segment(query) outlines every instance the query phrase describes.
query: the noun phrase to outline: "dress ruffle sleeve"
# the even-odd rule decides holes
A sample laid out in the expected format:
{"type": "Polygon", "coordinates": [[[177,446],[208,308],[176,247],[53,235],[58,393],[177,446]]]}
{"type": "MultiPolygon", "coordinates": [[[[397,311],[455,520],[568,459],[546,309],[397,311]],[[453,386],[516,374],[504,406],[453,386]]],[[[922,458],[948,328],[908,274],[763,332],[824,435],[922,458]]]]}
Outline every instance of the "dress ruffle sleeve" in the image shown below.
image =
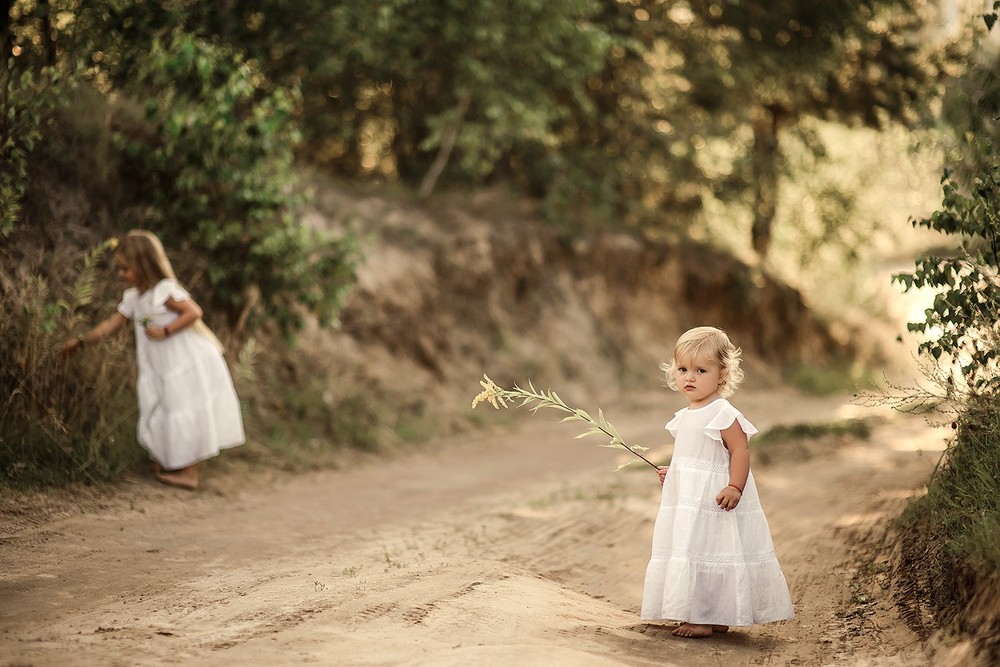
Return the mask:
{"type": "Polygon", "coordinates": [[[674,438],[676,438],[682,415],[685,412],[686,408],[678,411],[674,414],[673,418],[666,423],[665,428],[674,438]]]}
{"type": "Polygon", "coordinates": [[[189,293],[178,285],[176,281],[168,278],[158,282],[154,289],[154,293],[153,304],[160,305],[165,304],[168,298],[172,298],[176,301],[181,301],[189,298],[189,293]]]}
{"type": "Polygon", "coordinates": [[[125,290],[121,301],[117,307],[117,311],[125,317],[130,320],[134,319],[136,304],[138,293],[136,288],[132,287],[125,290]]]}
{"type": "Polygon", "coordinates": [[[726,401],[717,413],[704,428],[704,433],[713,439],[719,442],[723,442],[722,431],[730,427],[734,422],[738,422],[748,439],[759,431],[757,428],[743,416],[741,412],[726,401]]]}

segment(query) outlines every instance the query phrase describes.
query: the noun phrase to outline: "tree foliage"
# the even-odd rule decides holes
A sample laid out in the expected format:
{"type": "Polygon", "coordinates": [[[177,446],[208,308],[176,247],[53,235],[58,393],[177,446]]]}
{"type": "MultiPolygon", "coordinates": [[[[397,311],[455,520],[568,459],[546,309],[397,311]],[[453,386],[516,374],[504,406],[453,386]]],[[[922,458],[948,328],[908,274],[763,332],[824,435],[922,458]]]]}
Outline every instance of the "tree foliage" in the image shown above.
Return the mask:
{"type": "MultiPolygon", "coordinates": [[[[271,0],[210,6],[196,0],[176,0],[167,15],[148,19],[239,47],[276,83],[302,87],[302,156],[337,173],[353,177],[402,180],[430,192],[435,182],[477,185],[505,180],[540,198],[547,214],[572,226],[598,220],[645,227],[682,229],[693,222],[707,196],[748,207],[755,219],[755,246],[766,253],[784,167],[781,134],[799,131],[799,120],[807,117],[877,126],[893,121],[915,123],[927,117],[941,72],[953,53],[926,36],[931,4],[926,0],[807,1],[637,0],[533,0],[421,3],[387,0],[366,3],[271,0]],[[731,158],[706,157],[705,146],[731,145],[731,158]]],[[[135,15],[130,26],[147,20],[135,15]]]]}
{"type": "MultiPolygon", "coordinates": [[[[163,95],[164,78],[150,71],[151,57],[164,67],[182,54],[158,55],[184,38],[201,50],[215,81],[239,61],[253,90],[233,113],[232,139],[247,122],[246,102],[273,107],[291,129],[269,128],[274,137],[295,130],[302,142],[273,142],[268,149],[280,165],[292,144],[298,156],[342,176],[374,180],[399,179],[428,195],[439,185],[512,183],[541,200],[544,213],[572,228],[594,222],[682,232],[695,221],[710,197],[747,209],[753,219],[754,245],[762,255],[769,248],[789,132],[821,155],[824,148],[800,121],[814,117],[846,124],[925,121],[951,51],[927,36],[931,0],[729,1],[717,0],[533,0],[324,2],[319,0],[206,3],[202,0],[142,1],[21,0],[13,4],[21,43],[48,34],[30,49],[35,63],[55,60],[63,70],[77,72],[111,95],[122,91],[140,100],[163,95]]],[[[190,77],[173,85],[175,99],[218,120],[220,107],[190,77]]],[[[210,141],[155,149],[158,159],[186,159],[197,150],[215,151],[210,141]]],[[[233,142],[234,153],[252,148],[254,136],[233,142]]],[[[177,141],[170,124],[154,142],[177,141]]],[[[210,218],[189,210],[196,230],[210,218]]],[[[187,182],[164,192],[183,195],[192,191],[187,182]]],[[[235,175],[231,185],[239,192],[247,183],[235,175]]],[[[238,291],[217,282],[226,299],[238,291]]],[[[191,174],[192,164],[166,172],[191,174]]],[[[210,208],[218,216],[218,196],[210,208]]]]}
{"type": "MultiPolygon", "coordinates": [[[[209,313],[222,313],[242,334],[247,326],[273,322],[286,334],[296,331],[308,311],[326,322],[334,319],[352,278],[355,249],[351,238],[329,238],[307,229],[293,217],[300,200],[293,170],[294,152],[301,136],[298,117],[302,99],[295,85],[276,86],[245,53],[232,46],[184,30],[186,3],[146,3],[139,0],[93,3],[54,0],[14,3],[9,36],[18,57],[7,58],[2,156],[15,167],[0,182],[5,201],[15,204],[30,182],[27,151],[36,141],[59,142],[60,133],[41,134],[42,123],[65,122],[72,109],[56,110],[61,82],[93,88],[105,96],[110,115],[117,180],[133,185],[110,212],[116,218],[136,209],[146,211],[131,224],[150,227],[164,238],[167,246],[196,266],[206,276],[209,313]],[[37,108],[49,108],[52,113],[40,114],[37,108]]],[[[20,211],[5,205],[3,230],[11,227],[20,211]]],[[[59,147],[52,145],[47,155],[58,155],[59,147]]]]}
{"type": "MultiPolygon", "coordinates": [[[[925,311],[925,321],[908,324],[909,330],[927,335],[918,349],[945,364],[953,364],[957,370],[957,382],[949,388],[959,394],[970,392],[974,395],[995,395],[1000,388],[1000,325],[996,316],[1000,309],[1000,160],[995,149],[1000,135],[991,124],[982,124],[982,118],[996,114],[996,100],[1000,98],[1000,80],[997,76],[996,54],[987,53],[953,91],[951,120],[957,121],[963,148],[956,153],[965,159],[959,176],[947,168],[942,178],[943,196],[941,208],[929,217],[912,221],[913,226],[932,229],[955,238],[959,246],[956,253],[930,255],[917,259],[914,272],[893,276],[907,290],[928,287],[935,291],[933,305],[925,311]]],[[[988,30],[995,24],[1000,2],[994,2],[993,11],[982,16],[988,30]]]]}
{"type": "MultiPolygon", "coordinates": [[[[942,180],[944,195],[941,209],[928,218],[913,221],[914,226],[932,229],[962,239],[960,254],[953,257],[934,255],[918,258],[914,272],[894,277],[907,289],[930,287],[936,292],[932,306],[925,311],[925,321],[908,324],[909,330],[929,335],[918,348],[936,359],[957,363],[964,384],[974,392],[992,394],[999,389],[1000,332],[996,315],[1000,310],[1000,212],[997,207],[1000,196],[1000,161],[994,158],[991,165],[975,178],[971,191],[965,194],[947,170],[942,180]]],[[[991,144],[983,147],[992,155],[991,144]]]]}
{"type": "Polygon", "coordinates": [[[125,89],[145,98],[144,121],[156,129],[155,137],[119,132],[117,138],[138,180],[153,185],[149,193],[160,218],[157,226],[184,246],[206,255],[206,273],[216,298],[226,304],[235,321],[266,312],[285,332],[293,330],[301,319],[288,304],[301,303],[327,322],[337,314],[349,274],[348,245],[319,239],[292,219],[293,149],[300,137],[294,118],[298,105],[297,90],[280,88],[267,90],[265,77],[232,48],[211,43],[179,30],[154,40],[125,89]]]}
{"type": "Polygon", "coordinates": [[[914,124],[928,118],[943,64],[953,55],[947,50],[935,51],[936,45],[918,37],[929,7],[919,0],[839,0],[819,3],[803,0],[721,2],[717,0],[692,0],[666,6],[663,22],[667,47],[675,55],[672,73],[688,88],[682,103],[697,110],[706,128],[694,134],[704,141],[713,135],[733,137],[743,145],[743,159],[735,163],[730,180],[751,203],[753,220],[752,238],[755,251],[764,256],[770,246],[771,229],[779,199],[778,184],[783,167],[782,132],[797,132],[800,119],[811,117],[842,123],[880,127],[892,121],[914,124]]]}

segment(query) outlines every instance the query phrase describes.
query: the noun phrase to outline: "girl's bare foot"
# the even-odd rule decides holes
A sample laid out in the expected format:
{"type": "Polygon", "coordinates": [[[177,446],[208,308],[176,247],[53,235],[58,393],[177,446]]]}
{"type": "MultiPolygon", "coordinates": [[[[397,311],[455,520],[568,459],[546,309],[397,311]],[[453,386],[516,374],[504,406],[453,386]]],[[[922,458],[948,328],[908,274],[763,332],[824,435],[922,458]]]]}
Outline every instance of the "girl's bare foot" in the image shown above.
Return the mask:
{"type": "Polygon", "coordinates": [[[157,472],[155,476],[160,481],[166,484],[190,490],[194,490],[198,488],[199,483],[198,478],[198,472],[195,466],[194,465],[178,470],[157,472]]]}
{"type": "Polygon", "coordinates": [[[729,630],[729,626],[725,625],[711,625],[712,629],[714,633],[727,633],[729,630]]]}
{"type": "Polygon", "coordinates": [[[714,626],[698,624],[683,623],[670,633],[675,636],[690,638],[699,638],[710,637],[713,633],[714,626]]]}

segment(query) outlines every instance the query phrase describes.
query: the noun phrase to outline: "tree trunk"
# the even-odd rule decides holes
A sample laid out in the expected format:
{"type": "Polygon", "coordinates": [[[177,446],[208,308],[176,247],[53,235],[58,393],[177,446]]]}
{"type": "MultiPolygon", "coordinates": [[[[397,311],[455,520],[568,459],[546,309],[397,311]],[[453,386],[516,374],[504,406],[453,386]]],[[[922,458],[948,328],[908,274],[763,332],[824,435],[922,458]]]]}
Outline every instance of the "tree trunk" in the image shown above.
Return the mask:
{"type": "Polygon", "coordinates": [[[49,0],[38,0],[39,7],[45,7],[42,13],[40,30],[42,40],[44,59],[44,65],[48,67],[54,66],[56,62],[55,28],[52,19],[52,8],[49,0]]]}
{"type": "Polygon", "coordinates": [[[8,50],[8,45],[10,41],[9,27],[10,25],[10,10],[12,6],[12,0],[0,0],[0,46],[3,49],[0,57],[7,58],[11,55],[8,50]]]}
{"type": "Polygon", "coordinates": [[[778,192],[778,177],[780,156],[778,142],[778,131],[780,120],[780,112],[762,106],[754,116],[753,124],[754,140],[752,163],[754,198],[754,210],[751,234],[753,248],[762,260],[766,257],[771,241],[772,226],[776,211],[778,192]]]}
{"type": "Polygon", "coordinates": [[[437,181],[447,164],[454,146],[460,127],[471,101],[471,94],[467,93],[460,99],[456,109],[455,121],[446,130],[442,138],[438,153],[422,182],[419,191],[419,196],[424,199],[430,196],[433,191],[437,181]]]}
{"type": "Polygon", "coordinates": [[[219,24],[219,37],[223,43],[227,43],[231,42],[234,32],[234,27],[236,23],[235,12],[235,0],[217,0],[217,9],[219,24]]]}

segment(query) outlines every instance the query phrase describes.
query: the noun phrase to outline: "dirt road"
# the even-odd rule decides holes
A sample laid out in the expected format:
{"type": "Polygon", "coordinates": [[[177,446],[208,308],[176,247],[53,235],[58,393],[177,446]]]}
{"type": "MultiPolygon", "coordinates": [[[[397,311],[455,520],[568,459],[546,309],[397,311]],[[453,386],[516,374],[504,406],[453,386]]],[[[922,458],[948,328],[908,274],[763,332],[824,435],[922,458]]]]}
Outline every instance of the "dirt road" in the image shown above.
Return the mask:
{"type": "MultiPolygon", "coordinates": [[[[929,660],[886,602],[860,594],[853,582],[858,540],[925,484],[947,434],[921,420],[884,412],[870,441],[814,446],[766,465],[755,463],[755,475],[798,614],[793,621],[743,629],[702,641],[671,638],[668,628],[639,623],[638,608],[660,485],[648,466],[613,471],[629,455],[598,447],[552,413],[523,412],[513,428],[451,440],[411,453],[302,476],[234,475],[210,467],[203,490],[193,493],[162,487],[149,477],[131,480],[113,493],[6,509],[0,519],[0,665],[558,665],[927,665],[929,660]]],[[[803,398],[789,391],[740,394],[733,400],[763,431],[774,425],[874,414],[843,400],[803,398]]],[[[677,407],[662,396],[605,408],[627,441],[649,444],[660,460],[670,452],[662,425],[677,407]]]]}

